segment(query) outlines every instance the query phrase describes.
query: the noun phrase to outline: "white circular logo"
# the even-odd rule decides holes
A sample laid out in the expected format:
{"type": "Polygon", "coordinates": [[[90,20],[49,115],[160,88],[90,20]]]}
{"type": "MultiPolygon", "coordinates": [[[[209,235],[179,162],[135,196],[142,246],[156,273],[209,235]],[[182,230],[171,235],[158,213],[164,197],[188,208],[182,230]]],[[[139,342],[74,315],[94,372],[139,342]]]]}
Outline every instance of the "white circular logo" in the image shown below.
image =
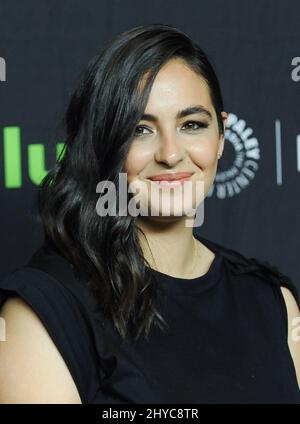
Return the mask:
{"type": "Polygon", "coordinates": [[[219,161],[218,168],[214,182],[208,194],[209,197],[214,195],[220,199],[228,198],[240,193],[244,189],[245,189],[254,178],[259,167],[258,162],[260,158],[260,150],[257,138],[253,136],[253,132],[252,128],[248,127],[244,119],[239,119],[234,113],[229,113],[225,133],[225,143],[223,155],[219,161]]]}

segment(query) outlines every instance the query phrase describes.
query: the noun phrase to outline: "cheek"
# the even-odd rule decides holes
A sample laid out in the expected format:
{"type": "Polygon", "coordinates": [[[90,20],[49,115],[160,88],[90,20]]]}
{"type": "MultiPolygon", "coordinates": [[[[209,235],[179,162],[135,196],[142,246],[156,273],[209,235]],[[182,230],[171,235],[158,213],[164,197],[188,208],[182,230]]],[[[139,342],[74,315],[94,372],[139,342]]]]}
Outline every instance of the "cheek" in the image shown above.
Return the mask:
{"type": "Polygon", "coordinates": [[[193,161],[197,166],[203,170],[216,167],[215,166],[217,158],[217,151],[218,147],[216,138],[208,138],[204,140],[192,143],[189,150],[190,156],[193,161]]]}
{"type": "Polygon", "coordinates": [[[125,172],[127,173],[129,182],[138,175],[143,173],[144,169],[151,160],[153,158],[153,154],[152,149],[148,148],[144,146],[133,144],[130,148],[125,163],[125,172]]]}

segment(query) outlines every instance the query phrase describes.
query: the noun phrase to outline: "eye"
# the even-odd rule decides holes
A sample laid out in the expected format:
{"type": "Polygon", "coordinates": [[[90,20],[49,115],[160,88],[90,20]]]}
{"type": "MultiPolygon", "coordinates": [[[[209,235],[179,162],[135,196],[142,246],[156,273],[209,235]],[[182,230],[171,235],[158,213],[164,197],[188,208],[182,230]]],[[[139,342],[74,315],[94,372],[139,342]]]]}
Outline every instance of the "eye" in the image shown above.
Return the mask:
{"type": "Polygon", "coordinates": [[[188,126],[187,130],[196,131],[202,128],[207,128],[208,126],[208,124],[203,122],[197,121],[187,121],[183,126],[183,127],[188,126]]]}
{"type": "Polygon", "coordinates": [[[135,131],[134,135],[138,137],[143,136],[149,133],[144,133],[140,131],[139,132],[139,128],[141,130],[145,130],[150,131],[151,134],[151,130],[145,126],[140,125],[135,128],[135,131]]]}

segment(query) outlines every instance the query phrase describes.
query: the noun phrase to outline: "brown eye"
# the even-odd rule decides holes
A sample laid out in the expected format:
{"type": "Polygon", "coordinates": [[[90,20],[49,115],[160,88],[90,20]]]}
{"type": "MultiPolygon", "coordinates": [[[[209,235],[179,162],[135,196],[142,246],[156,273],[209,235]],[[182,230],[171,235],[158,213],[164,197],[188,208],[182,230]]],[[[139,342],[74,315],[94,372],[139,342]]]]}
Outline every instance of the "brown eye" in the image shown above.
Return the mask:
{"type": "Polygon", "coordinates": [[[207,128],[208,126],[208,124],[198,121],[188,121],[182,126],[185,127],[186,125],[187,129],[188,130],[195,131],[200,129],[203,128],[207,128]]]}
{"type": "Polygon", "coordinates": [[[142,130],[145,130],[150,131],[147,127],[143,126],[139,125],[141,126],[137,126],[135,129],[135,133],[134,133],[136,137],[142,136],[147,134],[149,133],[143,133],[142,130]],[[142,131],[139,131],[140,130],[142,131]]]}

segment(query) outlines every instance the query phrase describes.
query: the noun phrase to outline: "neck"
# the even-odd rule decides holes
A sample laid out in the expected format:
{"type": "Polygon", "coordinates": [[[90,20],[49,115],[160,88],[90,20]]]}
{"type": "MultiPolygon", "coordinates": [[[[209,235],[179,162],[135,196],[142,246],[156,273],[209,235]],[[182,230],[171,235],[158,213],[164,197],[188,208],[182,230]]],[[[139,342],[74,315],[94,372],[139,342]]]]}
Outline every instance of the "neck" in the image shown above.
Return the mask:
{"type": "Polygon", "coordinates": [[[143,253],[151,268],[164,273],[181,278],[194,278],[189,275],[194,272],[195,265],[201,253],[201,248],[202,244],[193,237],[193,227],[186,227],[184,219],[177,219],[172,222],[161,220],[147,219],[139,217],[137,226],[143,231],[145,237],[139,231],[140,242],[143,253]]]}

